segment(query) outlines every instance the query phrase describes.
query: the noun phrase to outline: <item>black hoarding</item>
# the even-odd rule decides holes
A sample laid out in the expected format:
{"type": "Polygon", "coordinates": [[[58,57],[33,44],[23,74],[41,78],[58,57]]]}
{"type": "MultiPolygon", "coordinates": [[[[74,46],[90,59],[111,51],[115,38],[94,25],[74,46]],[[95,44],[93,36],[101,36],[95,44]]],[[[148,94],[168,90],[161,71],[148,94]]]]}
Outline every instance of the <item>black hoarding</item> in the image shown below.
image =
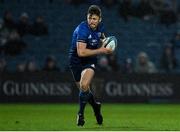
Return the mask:
{"type": "Polygon", "coordinates": [[[70,77],[65,74],[59,73],[49,73],[41,72],[39,73],[3,73],[0,78],[0,102],[72,102],[77,101],[78,90],[77,89],[74,83],[70,77]]]}
{"type": "MultiPolygon", "coordinates": [[[[133,74],[123,75],[116,73],[109,73],[107,74],[97,74],[93,81],[92,87],[92,91],[94,92],[96,99],[101,100],[104,102],[172,102],[180,102],[180,88],[179,90],[180,75],[153,74],[149,75],[145,74],[143,75],[133,74]]],[[[70,102],[78,102],[78,87],[77,89],[73,80],[72,81],[72,76],[68,73],[50,73],[41,72],[37,73],[0,73],[0,102],[65,102],[63,103],[70,102]]]]}

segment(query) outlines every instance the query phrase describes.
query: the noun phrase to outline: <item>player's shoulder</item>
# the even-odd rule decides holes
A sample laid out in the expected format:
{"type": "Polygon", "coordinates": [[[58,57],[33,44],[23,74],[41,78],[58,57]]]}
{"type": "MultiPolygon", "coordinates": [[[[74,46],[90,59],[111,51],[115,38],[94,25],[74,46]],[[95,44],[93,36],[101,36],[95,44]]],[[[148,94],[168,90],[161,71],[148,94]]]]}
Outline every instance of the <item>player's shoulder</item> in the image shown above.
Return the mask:
{"type": "Polygon", "coordinates": [[[78,40],[83,40],[84,39],[85,41],[86,37],[88,37],[90,33],[90,31],[86,23],[87,22],[81,22],[76,28],[73,33],[74,38],[75,37],[78,37],[78,40]]]}
{"type": "Polygon", "coordinates": [[[78,25],[87,27],[88,25],[87,21],[83,21],[78,25]]]}
{"type": "Polygon", "coordinates": [[[89,33],[89,30],[87,22],[84,21],[80,23],[75,30],[76,33],[81,33],[79,34],[85,33],[89,33]]]}
{"type": "Polygon", "coordinates": [[[78,27],[79,27],[79,29],[89,30],[88,29],[88,23],[85,21],[84,21],[80,23],[78,27]]]}

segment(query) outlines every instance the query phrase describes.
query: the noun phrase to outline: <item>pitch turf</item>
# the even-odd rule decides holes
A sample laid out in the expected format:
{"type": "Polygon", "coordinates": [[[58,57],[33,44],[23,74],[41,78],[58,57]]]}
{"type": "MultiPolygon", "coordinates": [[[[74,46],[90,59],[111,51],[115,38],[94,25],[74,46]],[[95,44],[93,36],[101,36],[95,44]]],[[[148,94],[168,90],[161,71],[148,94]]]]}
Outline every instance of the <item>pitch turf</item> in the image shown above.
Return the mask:
{"type": "Polygon", "coordinates": [[[101,127],[97,125],[92,110],[88,104],[85,111],[85,118],[86,124],[82,127],[76,126],[76,113],[78,108],[78,104],[0,104],[0,130],[38,130],[46,131],[45,130],[51,131],[56,130],[62,131],[60,130],[68,130],[97,131],[101,130],[102,131],[106,130],[109,131],[113,130],[124,131],[130,131],[149,130],[147,131],[156,130],[154,131],[163,130],[180,130],[180,105],[176,104],[153,104],[155,105],[149,104],[103,104],[102,108],[102,112],[104,117],[104,123],[101,127]]]}

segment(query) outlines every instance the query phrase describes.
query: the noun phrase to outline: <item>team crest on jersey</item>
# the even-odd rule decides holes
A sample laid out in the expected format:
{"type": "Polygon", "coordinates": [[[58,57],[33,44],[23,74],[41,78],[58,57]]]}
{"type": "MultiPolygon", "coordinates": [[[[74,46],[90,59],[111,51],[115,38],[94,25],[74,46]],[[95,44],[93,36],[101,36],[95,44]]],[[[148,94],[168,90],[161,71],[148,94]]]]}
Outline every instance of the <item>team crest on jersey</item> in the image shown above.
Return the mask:
{"type": "Polygon", "coordinates": [[[98,37],[101,37],[101,32],[98,32],[98,37]]]}

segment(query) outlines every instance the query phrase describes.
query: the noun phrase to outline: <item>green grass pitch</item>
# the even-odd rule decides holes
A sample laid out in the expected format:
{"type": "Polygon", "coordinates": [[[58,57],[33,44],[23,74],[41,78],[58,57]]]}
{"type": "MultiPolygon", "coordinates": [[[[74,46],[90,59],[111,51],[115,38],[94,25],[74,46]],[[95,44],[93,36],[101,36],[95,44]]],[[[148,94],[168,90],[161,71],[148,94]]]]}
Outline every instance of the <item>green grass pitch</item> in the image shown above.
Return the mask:
{"type": "Polygon", "coordinates": [[[176,104],[102,104],[102,111],[104,118],[104,122],[102,126],[97,125],[91,108],[88,104],[85,111],[85,118],[86,124],[82,127],[76,126],[76,115],[78,108],[78,104],[0,104],[0,130],[17,130],[15,131],[22,130],[24,131],[29,130],[43,131],[47,130],[49,131],[60,130],[58,131],[65,130],[69,130],[69,131],[73,130],[80,131],[78,130],[87,131],[110,131],[114,130],[121,131],[144,131],[144,130],[148,131],[155,130],[153,131],[166,130],[180,130],[180,105],[176,104]]]}

